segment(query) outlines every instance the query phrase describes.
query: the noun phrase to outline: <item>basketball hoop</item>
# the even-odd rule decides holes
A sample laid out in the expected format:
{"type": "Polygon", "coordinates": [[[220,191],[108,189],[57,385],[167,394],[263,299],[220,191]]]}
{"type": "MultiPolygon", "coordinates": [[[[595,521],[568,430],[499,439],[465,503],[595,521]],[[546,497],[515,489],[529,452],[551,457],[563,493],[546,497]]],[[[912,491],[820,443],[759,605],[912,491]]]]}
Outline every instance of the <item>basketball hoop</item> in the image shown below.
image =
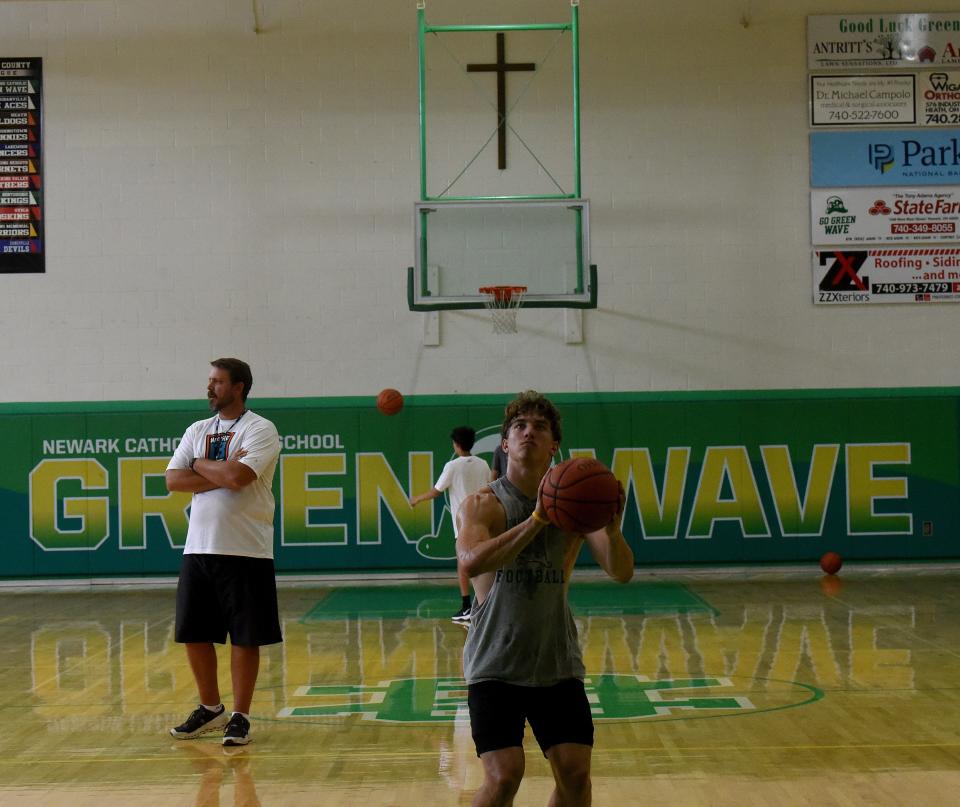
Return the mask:
{"type": "Polygon", "coordinates": [[[491,315],[494,333],[498,334],[517,333],[517,314],[527,290],[526,286],[497,285],[481,287],[477,290],[484,296],[484,305],[491,315]]]}

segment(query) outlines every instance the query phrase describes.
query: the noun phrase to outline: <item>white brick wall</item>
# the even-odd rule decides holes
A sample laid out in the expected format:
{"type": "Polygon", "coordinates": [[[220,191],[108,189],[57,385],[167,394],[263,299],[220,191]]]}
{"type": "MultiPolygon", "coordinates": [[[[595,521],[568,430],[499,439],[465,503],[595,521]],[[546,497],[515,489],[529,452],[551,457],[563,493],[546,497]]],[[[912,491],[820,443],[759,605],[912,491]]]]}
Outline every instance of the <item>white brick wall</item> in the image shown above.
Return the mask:
{"type": "MultiPolygon", "coordinates": [[[[582,0],[583,191],[592,201],[593,257],[600,270],[600,309],[584,314],[584,344],[565,345],[561,311],[525,311],[517,336],[495,337],[483,312],[444,313],[440,347],[422,346],[422,316],[406,309],[406,268],[413,260],[412,205],[419,191],[415,2],[411,0],[262,0],[264,32],[255,35],[251,0],[16,0],[0,3],[0,55],[44,57],[47,274],[0,277],[0,401],[198,398],[212,357],[227,354],[249,359],[260,396],[368,395],[389,384],[407,393],[514,392],[528,385],[554,391],[954,385],[960,309],[951,305],[816,309],[811,302],[804,15],[832,11],[810,0],[757,2],[582,0]]],[[[567,0],[427,0],[430,22],[567,20],[567,0]]],[[[848,0],[846,12],[952,10],[945,2],[848,0]]]]}

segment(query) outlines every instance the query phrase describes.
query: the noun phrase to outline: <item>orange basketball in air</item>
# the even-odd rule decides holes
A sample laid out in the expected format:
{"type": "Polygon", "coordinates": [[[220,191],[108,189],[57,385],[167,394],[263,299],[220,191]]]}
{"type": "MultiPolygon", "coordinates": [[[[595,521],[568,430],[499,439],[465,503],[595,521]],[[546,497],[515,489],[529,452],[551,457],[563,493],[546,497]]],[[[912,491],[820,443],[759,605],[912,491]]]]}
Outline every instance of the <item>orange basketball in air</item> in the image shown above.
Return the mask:
{"type": "Polygon", "coordinates": [[[403,396],[398,390],[391,388],[384,388],[378,395],[376,401],[376,405],[379,411],[386,415],[395,415],[402,409],[404,402],[403,396]]]}

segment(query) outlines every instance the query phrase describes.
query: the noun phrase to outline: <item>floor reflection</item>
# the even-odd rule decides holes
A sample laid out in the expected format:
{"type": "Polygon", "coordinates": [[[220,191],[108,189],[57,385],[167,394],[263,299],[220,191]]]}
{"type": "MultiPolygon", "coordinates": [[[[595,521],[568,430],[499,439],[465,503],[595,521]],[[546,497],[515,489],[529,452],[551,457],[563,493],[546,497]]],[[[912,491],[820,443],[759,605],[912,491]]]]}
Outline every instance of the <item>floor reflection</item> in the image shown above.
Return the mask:
{"type": "Polygon", "coordinates": [[[199,774],[199,783],[194,807],[221,807],[221,792],[232,785],[232,799],[225,798],[223,803],[235,807],[261,807],[252,772],[252,751],[246,747],[223,747],[218,740],[200,739],[193,741],[181,741],[171,746],[175,753],[184,755],[189,759],[191,767],[199,774]]]}
{"type": "MultiPolygon", "coordinates": [[[[449,620],[452,585],[283,588],[280,595],[285,643],[265,650],[253,708],[253,744],[242,749],[224,749],[216,736],[172,743],[166,733],[195,703],[194,685],[183,651],[172,636],[173,591],[0,594],[0,704],[5,730],[0,742],[0,802],[39,804],[52,793],[114,792],[121,781],[135,781],[165,804],[240,805],[312,803],[320,787],[326,803],[385,804],[456,804],[478,785],[481,776],[469,731],[460,665],[465,629],[449,620]],[[403,793],[406,801],[377,800],[380,792],[403,793]]],[[[903,575],[857,574],[832,577],[642,580],[625,587],[578,580],[570,591],[584,652],[597,729],[594,774],[600,794],[613,798],[619,788],[654,787],[663,776],[681,783],[693,777],[744,777],[757,781],[801,783],[841,771],[879,783],[881,771],[937,775],[930,787],[944,787],[943,772],[960,770],[958,674],[958,576],[948,573],[903,575]]],[[[529,793],[548,786],[549,771],[531,748],[529,793]]]]}

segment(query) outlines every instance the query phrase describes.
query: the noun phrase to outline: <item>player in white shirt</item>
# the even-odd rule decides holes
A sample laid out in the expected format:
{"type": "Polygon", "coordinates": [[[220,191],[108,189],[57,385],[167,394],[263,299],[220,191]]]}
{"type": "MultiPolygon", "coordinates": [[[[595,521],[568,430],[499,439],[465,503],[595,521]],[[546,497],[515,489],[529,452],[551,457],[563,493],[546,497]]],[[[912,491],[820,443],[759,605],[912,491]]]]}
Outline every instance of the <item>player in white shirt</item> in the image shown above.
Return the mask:
{"type": "MultiPolygon", "coordinates": [[[[450,509],[453,520],[455,538],[458,532],[457,522],[459,510],[464,499],[490,482],[490,468],[484,460],[470,453],[475,441],[475,430],[467,426],[460,426],[453,429],[450,436],[456,457],[445,464],[440,476],[434,486],[425,493],[410,497],[409,502],[412,507],[423,501],[434,499],[442,495],[445,490],[449,489],[450,509]]],[[[451,619],[458,622],[469,622],[471,611],[470,585],[469,578],[458,564],[458,579],[462,601],[460,609],[451,619]]]]}

